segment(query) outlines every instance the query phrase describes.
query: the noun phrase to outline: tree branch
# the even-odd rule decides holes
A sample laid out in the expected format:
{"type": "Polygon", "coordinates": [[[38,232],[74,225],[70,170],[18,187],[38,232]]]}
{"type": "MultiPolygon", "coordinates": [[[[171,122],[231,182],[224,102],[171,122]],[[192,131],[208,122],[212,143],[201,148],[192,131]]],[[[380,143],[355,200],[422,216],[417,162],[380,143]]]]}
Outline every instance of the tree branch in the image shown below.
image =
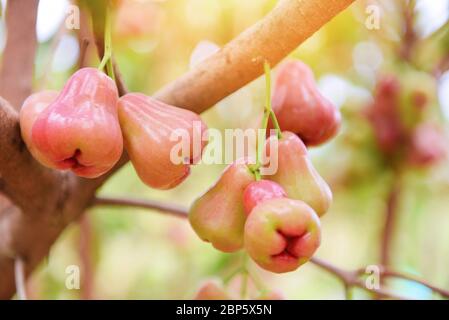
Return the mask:
{"type": "Polygon", "coordinates": [[[387,291],[380,288],[378,289],[369,289],[365,284],[359,277],[358,271],[349,271],[341,269],[330,263],[318,258],[314,257],[309,261],[313,264],[334,275],[342,281],[344,286],[345,292],[351,289],[351,287],[357,287],[366,291],[374,294],[377,296],[385,298],[391,298],[399,300],[408,300],[406,297],[399,296],[387,291]]]}
{"type": "Polygon", "coordinates": [[[34,69],[34,60],[37,43],[35,30],[37,15],[38,0],[15,0],[8,2],[6,12],[7,40],[3,55],[2,67],[0,73],[0,95],[9,101],[16,109],[20,108],[23,102],[32,92],[32,88],[34,69]]]}
{"type": "Polygon", "coordinates": [[[22,209],[32,212],[38,212],[46,209],[46,204],[41,200],[52,202],[51,197],[55,196],[55,192],[62,174],[42,167],[30,154],[21,138],[18,114],[9,103],[0,97],[0,127],[2,131],[0,137],[0,191],[9,197],[9,199],[22,209]],[[39,199],[44,195],[44,199],[39,199]],[[45,195],[43,191],[49,194],[45,195]]]}
{"type": "Polygon", "coordinates": [[[381,276],[388,278],[390,277],[393,278],[398,278],[415,282],[424,286],[437,293],[443,297],[447,299],[449,299],[449,291],[435,286],[426,281],[415,276],[388,269],[389,268],[382,268],[381,271],[381,276]]]}
{"type": "Polygon", "coordinates": [[[263,60],[268,60],[271,66],[275,65],[336,15],[350,5],[355,0],[334,0],[318,1],[314,0],[302,1],[282,0],[265,18],[244,32],[216,53],[177,80],[163,88],[155,94],[156,98],[166,103],[201,113],[222,99],[263,74],[263,60]]]}
{"type": "Polygon", "coordinates": [[[134,207],[138,208],[154,210],[182,218],[186,218],[188,214],[188,209],[178,206],[150,200],[134,199],[124,198],[102,197],[97,196],[93,202],[91,206],[101,206],[124,207],[134,207]]]}
{"type": "Polygon", "coordinates": [[[381,238],[381,250],[380,257],[381,265],[385,266],[389,266],[391,263],[391,248],[393,240],[394,233],[398,216],[398,200],[400,193],[400,178],[398,174],[395,174],[393,178],[392,186],[387,198],[387,202],[385,214],[385,218],[384,227],[381,238]]]}
{"type": "Polygon", "coordinates": [[[413,50],[415,46],[418,39],[417,35],[415,31],[415,10],[416,0],[411,0],[409,1],[402,1],[403,21],[403,26],[404,32],[402,36],[402,40],[399,55],[404,61],[410,62],[412,57],[413,50]]]}
{"type": "Polygon", "coordinates": [[[14,273],[14,258],[18,256],[22,257],[26,266],[26,271],[30,273],[48,252],[50,247],[68,223],[78,218],[92,200],[96,190],[103,181],[93,181],[79,178],[68,172],[62,172],[42,167],[30,154],[21,139],[17,112],[13,109],[9,103],[0,98],[0,127],[2,131],[0,137],[0,192],[6,195],[15,205],[14,210],[1,210],[0,219],[0,298],[8,298],[15,292],[14,273]]]}

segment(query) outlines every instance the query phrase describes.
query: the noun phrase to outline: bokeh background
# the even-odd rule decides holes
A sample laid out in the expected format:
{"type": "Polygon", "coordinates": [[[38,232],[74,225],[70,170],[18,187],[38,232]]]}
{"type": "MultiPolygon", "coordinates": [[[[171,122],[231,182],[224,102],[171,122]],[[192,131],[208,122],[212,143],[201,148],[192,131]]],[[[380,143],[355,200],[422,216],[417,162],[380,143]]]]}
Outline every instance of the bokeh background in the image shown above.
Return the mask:
{"type": "MultiPolygon", "coordinates": [[[[440,287],[449,288],[449,165],[441,150],[449,145],[447,137],[449,112],[449,1],[359,0],[294,51],[289,58],[303,60],[314,70],[320,91],[340,108],[343,115],[343,125],[340,134],[328,144],[310,150],[314,164],[334,191],[334,204],[322,220],[323,240],[317,256],[345,269],[353,269],[380,263],[383,228],[389,195],[394,187],[400,188],[392,245],[391,265],[395,269],[419,276],[440,287]],[[422,123],[433,129],[419,137],[426,161],[415,161],[403,151],[404,142],[395,138],[396,122],[404,123],[406,133],[414,133],[422,123]],[[366,25],[368,5],[376,5],[380,12],[380,29],[370,30],[366,25]],[[393,90],[399,97],[392,103],[382,99],[382,90],[393,90]],[[382,105],[399,110],[394,122],[388,121],[389,113],[382,113],[382,105]],[[386,129],[379,122],[391,124],[386,129]],[[393,147],[385,149],[385,142],[393,147]]],[[[53,247],[48,257],[28,283],[30,298],[55,299],[191,299],[197,287],[205,278],[226,277],[239,263],[242,254],[222,254],[199,240],[185,220],[156,212],[131,208],[97,208],[89,211],[80,223],[71,225],[53,247]],[[71,290],[65,287],[68,265],[81,266],[81,290],[71,290]]],[[[267,14],[277,3],[273,0],[122,0],[114,19],[113,38],[114,55],[129,90],[151,94],[188,70],[195,59],[192,54],[199,43],[206,41],[222,46],[267,14]]],[[[64,82],[77,67],[80,50],[76,33],[63,27],[70,3],[66,0],[40,0],[37,28],[39,44],[36,62],[35,89],[62,88],[64,82]]],[[[102,195],[139,197],[187,206],[218,178],[225,165],[199,165],[193,168],[190,178],[180,186],[170,191],[157,191],[143,186],[129,163],[100,190],[102,195]]],[[[274,275],[252,266],[268,287],[282,290],[288,299],[344,299],[344,290],[338,279],[313,265],[307,264],[293,273],[274,275]]],[[[202,115],[209,127],[223,129],[249,126],[261,110],[265,92],[263,79],[258,79],[216,105],[202,115]]],[[[428,288],[403,280],[388,281],[389,289],[403,296],[424,299],[437,298],[428,288]]],[[[5,44],[4,15],[0,20],[0,54],[5,44]]],[[[365,291],[355,290],[354,298],[370,298],[365,291]]],[[[230,283],[230,290],[238,290],[238,277],[230,283]]],[[[96,55],[91,53],[89,63],[97,65],[96,55]]],[[[7,1],[1,0],[3,9],[7,1]]]]}

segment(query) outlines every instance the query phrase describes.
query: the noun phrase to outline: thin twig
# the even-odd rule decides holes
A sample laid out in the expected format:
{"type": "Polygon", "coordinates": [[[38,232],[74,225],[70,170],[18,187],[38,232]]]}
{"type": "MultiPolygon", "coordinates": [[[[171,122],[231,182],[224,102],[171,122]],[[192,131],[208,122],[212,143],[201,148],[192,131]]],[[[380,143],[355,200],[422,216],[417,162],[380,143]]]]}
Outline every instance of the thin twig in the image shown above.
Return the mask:
{"type": "Polygon", "coordinates": [[[398,220],[398,201],[400,193],[400,178],[399,174],[395,174],[393,178],[392,186],[387,199],[387,204],[385,213],[385,217],[384,228],[382,233],[381,242],[380,264],[384,266],[389,266],[391,263],[391,249],[397,218],[398,220]]]}
{"type": "Polygon", "coordinates": [[[334,275],[342,281],[346,291],[349,287],[357,287],[374,294],[377,296],[387,298],[391,298],[399,300],[407,300],[409,299],[392,293],[382,289],[371,289],[366,286],[364,282],[360,279],[357,271],[350,271],[344,270],[328,262],[315,257],[311,258],[310,262],[319,267],[334,275]]]}
{"type": "Polygon", "coordinates": [[[27,300],[25,281],[25,264],[22,258],[20,257],[16,257],[14,262],[15,282],[18,300],[27,300]]]}
{"type": "Polygon", "coordinates": [[[449,299],[449,291],[435,286],[431,284],[426,281],[415,276],[392,270],[390,270],[386,268],[382,268],[381,271],[381,276],[386,277],[398,278],[415,282],[424,286],[439,294],[444,297],[449,299]]]}
{"type": "MultiPolygon", "coordinates": [[[[354,271],[345,270],[338,267],[329,262],[316,257],[313,257],[310,262],[332,274],[342,281],[345,288],[356,287],[360,288],[368,292],[376,294],[378,297],[398,299],[401,300],[407,300],[408,298],[403,297],[382,289],[369,289],[361,278],[366,269],[358,269],[354,271]]],[[[96,197],[91,206],[114,206],[135,207],[163,212],[169,214],[182,218],[187,218],[188,214],[188,210],[183,207],[150,200],[138,199],[103,197],[96,197]]],[[[447,290],[439,288],[430,284],[424,280],[399,272],[388,269],[384,267],[380,267],[381,273],[380,275],[386,277],[392,277],[406,279],[423,285],[444,297],[449,298],[449,293],[447,290]]]]}
{"type": "Polygon", "coordinates": [[[412,58],[413,50],[418,39],[417,35],[415,31],[415,10],[416,1],[414,0],[407,1],[409,2],[403,1],[404,33],[402,37],[402,44],[400,50],[399,55],[404,61],[410,62],[412,58]]]}
{"type": "Polygon", "coordinates": [[[187,218],[188,211],[183,207],[178,206],[155,201],[151,200],[133,199],[125,198],[121,198],[103,197],[97,196],[94,200],[92,204],[94,206],[115,206],[136,207],[146,209],[154,210],[162,212],[179,217],[183,218],[187,218]]]}

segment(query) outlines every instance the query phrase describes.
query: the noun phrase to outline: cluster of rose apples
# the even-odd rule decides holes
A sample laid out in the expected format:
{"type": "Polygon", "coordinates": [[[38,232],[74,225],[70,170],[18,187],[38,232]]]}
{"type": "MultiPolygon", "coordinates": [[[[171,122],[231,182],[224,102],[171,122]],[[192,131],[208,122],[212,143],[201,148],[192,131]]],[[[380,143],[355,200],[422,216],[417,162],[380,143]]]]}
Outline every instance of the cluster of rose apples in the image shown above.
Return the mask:
{"type": "Polygon", "coordinates": [[[255,262],[264,269],[278,273],[293,271],[309,260],[319,246],[321,237],[320,217],[328,210],[332,200],[332,194],[330,188],[315,169],[309,159],[306,145],[317,145],[323,143],[335,135],[340,127],[341,117],[335,106],[319,93],[312,72],[309,67],[299,61],[292,61],[282,65],[279,70],[272,98],[273,109],[280,127],[284,131],[279,135],[270,135],[264,144],[267,159],[271,159],[270,152],[277,152],[277,170],[275,174],[262,176],[260,180],[246,158],[237,160],[226,168],[219,180],[203,195],[196,200],[191,207],[189,214],[190,223],[200,238],[212,244],[215,248],[224,252],[234,252],[244,248],[255,262]]]}
{"type": "MultiPolygon", "coordinates": [[[[280,137],[276,135],[270,136],[265,144],[267,158],[271,159],[270,152],[277,152],[278,168],[276,174],[259,178],[245,158],[237,160],[226,169],[214,186],[194,202],[189,213],[189,219],[193,228],[201,239],[212,243],[215,248],[225,252],[233,252],[245,247],[252,259],[262,267],[273,272],[286,272],[294,270],[312,256],[320,244],[320,217],[327,211],[332,200],[331,190],[315,169],[308,157],[306,145],[317,145],[323,143],[335,135],[340,125],[340,112],[317,91],[312,71],[300,61],[291,61],[280,67],[272,101],[274,112],[283,131],[280,137]]],[[[56,169],[69,170],[82,177],[95,178],[109,171],[119,160],[123,151],[123,141],[131,162],[142,181],[152,188],[168,189],[179,185],[189,174],[191,165],[199,161],[208,139],[203,139],[207,128],[198,115],[183,109],[165,104],[140,93],[131,93],[119,97],[115,82],[100,70],[92,68],[83,68],[72,75],[60,93],[53,91],[43,91],[32,95],[23,104],[20,116],[21,129],[23,138],[33,156],[45,166],[56,169]],[[171,156],[176,141],[170,137],[175,130],[183,130],[188,137],[189,156],[180,163],[175,163],[171,156]],[[200,148],[194,148],[194,137],[201,137],[200,148]]]]}
{"type": "Polygon", "coordinates": [[[152,188],[169,189],[179,184],[189,175],[190,165],[195,163],[200,159],[205,143],[197,150],[192,149],[188,158],[178,164],[171,161],[170,152],[176,142],[170,138],[173,131],[179,129],[184,130],[189,137],[201,136],[207,127],[196,114],[187,110],[168,105],[140,93],[129,93],[119,98],[117,87],[114,81],[98,69],[92,68],[82,68],[72,75],[60,93],[53,91],[44,91],[36,93],[27,98],[21,109],[20,120],[22,136],[32,155],[45,166],[56,169],[72,171],[79,176],[87,178],[95,178],[109,171],[119,160],[123,152],[123,140],[127,152],[135,169],[142,181],[152,188]]]}

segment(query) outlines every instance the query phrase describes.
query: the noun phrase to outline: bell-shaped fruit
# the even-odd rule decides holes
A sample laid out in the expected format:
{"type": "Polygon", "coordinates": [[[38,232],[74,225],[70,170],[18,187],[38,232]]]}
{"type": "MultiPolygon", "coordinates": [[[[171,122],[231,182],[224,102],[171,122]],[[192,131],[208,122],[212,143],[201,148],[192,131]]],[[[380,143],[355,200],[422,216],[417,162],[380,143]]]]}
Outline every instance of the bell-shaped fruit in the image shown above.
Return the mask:
{"type": "Polygon", "coordinates": [[[47,90],[38,92],[31,95],[25,100],[21,108],[20,113],[20,125],[22,138],[27,146],[29,151],[33,156],[36,159],[47,166],[52,167],[51,162],[42,154],[37,150],[32,142],[32,129],[35,122],[37,118],[42,112],[46,108],[55,100],[58,95],[58,91],[47,90]]]}
{"type": "Polygon", "coordinates": [[[341,121],[341,115],[338,109],[318,91],[312,70],[305,64],[300,61],[296,60],[287,62],[280,66],[275,84],[272,101],[274,111],[280,126],[284,130],[294,132],[303,140],[306,145],[318,145],[323,143],[337,134],[341,121]]]}
{"type": "Polygon", "coordinates": [[[207,127],[198,115],[190,111],[165,104],[143,94],[137,93],[129,93],[119,99],[119,117],[125,142],[125,146],[134,167],[141,180],[150,187],[161,189],[169,189],[178,185],[187,178],[190,172],[190,164],[195,163],[201,158],[202,151],[207,142],[204,138],[207,127]]]}
{"type": "Polygon", "coordinates": [[[211,279],[206,281],[199,287],[198,292],[197,292],[194,299],[197,300],[229,300],[231,299],[227,292],[224,289],[222,284],[219,280],[215,279],[211,279]]]}
{"type": "Polygon", "coordinates": [[[35,121],[32,130],[31,138],[33,146],[50,162],[42,164],[59,169],[70,169],[76,174],[83,177],[94,178],[106,172],[114,166],[121,156],[123,147],[123,141],[117,114],[117,107],[118,97],[117,88],[113,80],[95,68],[82,68],[72,75],[57,98],[46,108],[42,111],[35,121]]]}
{"type": "Polygon", "coordinates": [[[314,209],[316,213],[320,216],[327,212],[332,201],[332,193],[328,185],[316,170],[308,156],[307,148],[301,140],[294,133],[283,131],[281,140],[277,141],[277,137],[272,136],[267,140],[266,149],[266,154],[268,159],[272,158],[271,152],[277,152],[278,165],[275,174],[267,176],[265,178],[276,182],[282,186],[286,192],[288,197],[294,199],[301,200],[305,202],[314,209]]]}
{"type": "Polygon", "coordinates": [[[269,199],[261,203],[254,208],[246,221],[244,233],[244,240],[245,248],[252,259],[261,267],[269,271],[277,273],[281,273],[293,271],[310,259],[320,244],[320,236],[321,234],[319,218],[311,207],[302,201],[285,198],[269,199]]]}
{"type": "Polygon", "coordinates": [[[217,182],[203,195],[193,202],[189,214],[189,220],[193,229],[202,240],[209,242],[217,249],[226,252],[233,252],[243,248],[243,232],[246,219],[243,202],[243,194],[245,189],[255,178],[244,160],[240,159],[227,167],[217,182]]]}
{"type": "Polygon", "coordinates": [[[270,199],[278,198],[287,197],[285,190],[278,183],[268,180],[259,180],[251,183],[247,186],[243,194],[243,201],[246,214],[250,214],[253,208],[260,203],[270,199]]]}

